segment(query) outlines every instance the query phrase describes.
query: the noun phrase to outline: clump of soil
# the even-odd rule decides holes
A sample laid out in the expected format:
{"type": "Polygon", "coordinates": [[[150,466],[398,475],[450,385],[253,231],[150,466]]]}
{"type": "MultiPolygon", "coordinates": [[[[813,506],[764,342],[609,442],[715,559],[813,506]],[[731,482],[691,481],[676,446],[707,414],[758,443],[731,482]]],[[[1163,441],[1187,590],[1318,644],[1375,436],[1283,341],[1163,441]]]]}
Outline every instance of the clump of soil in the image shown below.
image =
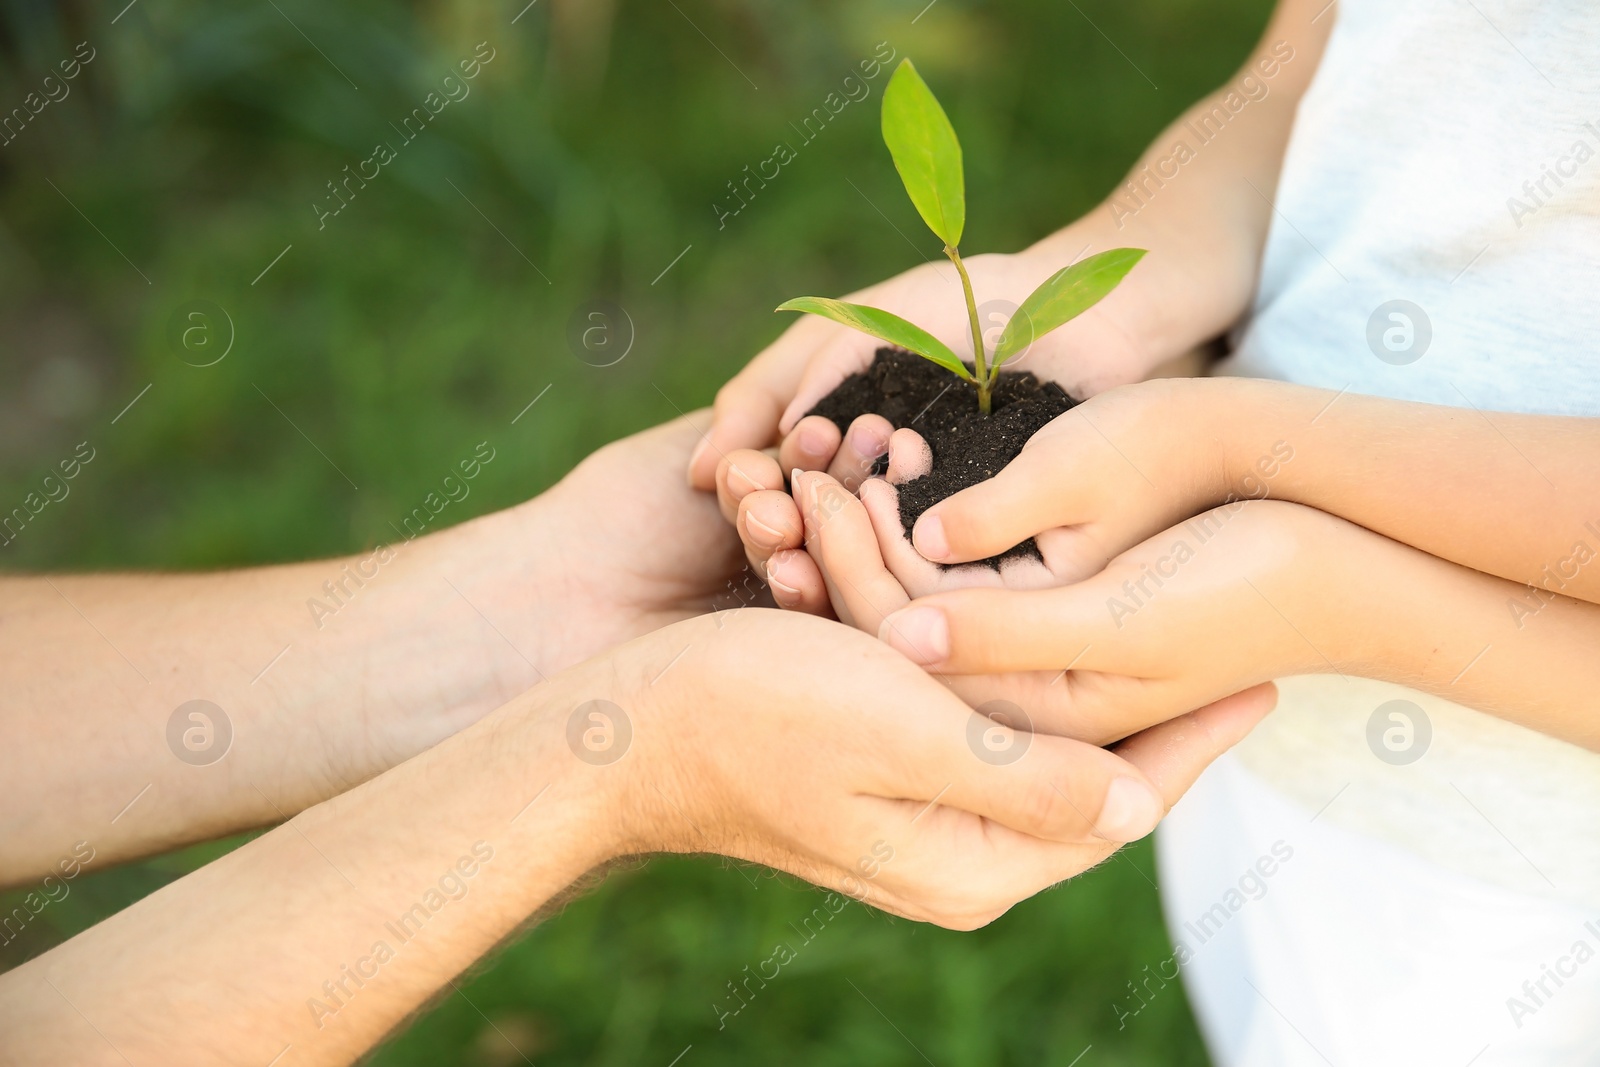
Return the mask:
{"type": "MultiPolygon", "coordinates": [[[[901,520],[908,539],[917,519],[937,502],[995,475],[1016,456],[1036,431],[1078,403],[1054,382],[1042,382],[1030,372],[1002,372],[991,394],[991,415],[985,416],[978,410],[977,386],[918,356],[900,349],[882,347],[866,372],[852,375],[807,413],[831,419],[844,433],[858,416],[876,412],[897,428],[913,428],[929,443],[933,459],[932,472],[898,487],[901,520]]],[[[1042,558],[1032,538],[980,563],[998,569],[1002,561],[1014,558],[1042,558]]],[[[887,468],[887,457],[881,457],[872,472],[881,475],[887,468]]]]}

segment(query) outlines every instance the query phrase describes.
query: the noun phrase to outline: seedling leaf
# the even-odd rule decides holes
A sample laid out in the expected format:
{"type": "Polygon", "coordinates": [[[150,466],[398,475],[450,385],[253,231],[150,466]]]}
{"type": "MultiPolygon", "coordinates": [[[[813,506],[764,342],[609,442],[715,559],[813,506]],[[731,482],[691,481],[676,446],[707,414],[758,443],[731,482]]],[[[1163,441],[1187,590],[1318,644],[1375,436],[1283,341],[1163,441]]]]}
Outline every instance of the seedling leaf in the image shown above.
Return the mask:
{"type": "Polygon", "coordinates": [[[911,351],[957,374],[964,379],[972,380],[972,374],[951,349],[932,335],[914,324],[887,311],[825,298],[803,297],[789,300],[778,307],[777,311],[793,311],[817,314],[911,351]]]}
{"type": "Polygon", "coordinates": [[[958,247],[964,228],[965,214],[963,165],[960,144],[946,114],[908,57],[899,65],[885,89],[881,113],[882,135],[908,194],[927,226],[951,248],[958,247]]]}
{"type": "Polygon", "coordinates": [[[1063,269],[1052,276],[1027,297],[1008,323],[995,347],[992,364],[997,367],[1022,352],[1036,339],[1061,326],[1092,306],[1111,292],[1147,252],[1143,249],[1119,248],[1097,254],[1063,269]]]}

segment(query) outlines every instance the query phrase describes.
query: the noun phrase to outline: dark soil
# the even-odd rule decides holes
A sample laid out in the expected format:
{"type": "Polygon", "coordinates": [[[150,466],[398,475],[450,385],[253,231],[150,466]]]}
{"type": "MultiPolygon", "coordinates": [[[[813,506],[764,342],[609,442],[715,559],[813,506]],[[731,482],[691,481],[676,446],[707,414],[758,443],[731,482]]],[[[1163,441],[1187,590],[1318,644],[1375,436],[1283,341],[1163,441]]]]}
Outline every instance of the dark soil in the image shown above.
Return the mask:
{"type": "MultiPolygon", "coordinates": [[[[1036,431],[1078,403],[1054,382],[1042,382],[1030,372],[1002,372],[991,396],[992,412],[986,417],[979,411],[976,386],[921,357],[899,349],[883,347],[866,373],[853,374],[808,413],[829,418],[844,433],[856,417],[873,412],[883,416],[896,428],[913,428],[929,443],[933,458],[932,473],[898,486],[901,521],[908,539],[917,518],[939,501],[995,475],[1016,456],[1036,431]]],[[[1003,559],[1041,557],[1032,538],[982,562],[998,570],[1003,559]]],[[[884,474],[888,457],[881,457],[872,473],[884,474]]]]}

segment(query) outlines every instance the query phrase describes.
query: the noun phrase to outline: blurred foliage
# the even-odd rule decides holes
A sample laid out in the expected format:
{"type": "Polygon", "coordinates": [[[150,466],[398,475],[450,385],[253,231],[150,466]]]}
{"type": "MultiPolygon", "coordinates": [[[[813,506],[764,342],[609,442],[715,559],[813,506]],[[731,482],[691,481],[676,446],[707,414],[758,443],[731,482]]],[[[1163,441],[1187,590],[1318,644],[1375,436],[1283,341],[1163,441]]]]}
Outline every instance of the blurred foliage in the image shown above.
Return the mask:
{"type": "MultiPolygon", "coordinates": [[[[948,107],[967,149],[971,252],[1016,250],[1095,204],[1160,127],[1240,62],[1267,15],[1267,0],[1011,0],[838,0],[794,5],[767,0],[442,0],[61,2],[0,0],[0,114],[19,106],[85,40],[96,57],[0,151],[0,504],[8,512],[83,440],[97,458],[0,553],[5,569],[228,566],[354,551],[388,536],[386,521],[426,493],[460,453],[487,437],[501,453],[472,498],[483,512],[539,492],[601,443],[696,407],[785,325],[770,309],[793,292],[843,293],[938,254],[904,198],[876,129],[883,76],[805,145],[792,129],[884,41],[916,62],[948,107]],[[482,41],[495,56],[470,85],[320,230],[314,205],[401,123],[482,41]],[[573,358],[566,337],[574,311],[595,298],[626,308],[637,335],[627,359],[602,369],[573,358]],[[234,339],[226,359],[204,368],[179,359],[168,329],[199,298],[224,309],[211,340],[234,339]],[[799,156],[720,229],[714,205],[781,140],[799,156]]],[[[1168,956],[1146,848],[1138,848],[971,936],[915,926],[850,906],[751,1006],[719,1032],[712,1003],[819,899],[813,890],[707,860],[669,859],[620,875],[513,945],[377,1055],[377,1063],[521,1063],[508,1038],[539,1063],[661,1063],[722,1063],[1069,1063],[1092,1043],[1083,1065],[1204,1062],[1184,1000],[1172,991],[1119,1031],[1113,1007],[1143,966],[1168,956]]],[[[59,940],[218,853],[211,846],[82,879],[49,918],[59,940]]],[[[3,967],[48,944],[31,939],[0,952],[3,967]]]]}

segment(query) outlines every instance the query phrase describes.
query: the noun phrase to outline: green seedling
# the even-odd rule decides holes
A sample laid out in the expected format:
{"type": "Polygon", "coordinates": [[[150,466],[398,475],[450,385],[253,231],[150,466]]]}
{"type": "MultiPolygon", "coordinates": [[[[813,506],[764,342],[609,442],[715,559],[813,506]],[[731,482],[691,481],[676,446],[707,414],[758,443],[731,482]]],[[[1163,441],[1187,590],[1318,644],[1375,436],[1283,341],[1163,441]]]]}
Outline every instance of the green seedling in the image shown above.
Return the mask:
{"type": "Polygon", "coordinates": [[[1028,296],[1004,327],[992,353],[986,353],[971,280],[958,250],[966,215],[962,150],[948,117],[909,59],[903,60],[884,91],[881,119],[883,137],[910,199],[925,223],[944,244],[944,251],[960,276],[971,327],[974,362],[970,369],[951,348],[925,330],[896,315],[880,309],[819,297],[789,299],[776,310],[819,314],[917,354],[976,384],[981,412],[989,414],[992,391],[1003,364],[1027,350],[1033,341],[1076,317],[1110,293],[1145,254],[1143,249],[1119,248],[1100,253],[1059,270],[1028,296]]]}

